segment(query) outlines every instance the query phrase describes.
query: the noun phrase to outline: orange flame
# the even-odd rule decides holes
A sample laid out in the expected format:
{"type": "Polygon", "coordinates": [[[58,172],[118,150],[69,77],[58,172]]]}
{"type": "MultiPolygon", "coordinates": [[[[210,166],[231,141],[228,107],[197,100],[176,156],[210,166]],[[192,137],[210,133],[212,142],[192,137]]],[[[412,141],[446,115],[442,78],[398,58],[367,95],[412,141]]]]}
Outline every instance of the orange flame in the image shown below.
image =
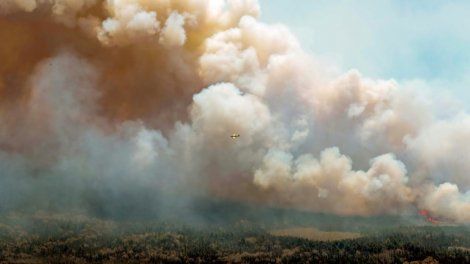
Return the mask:
{"type": "Polygon", "coordinates": [[[429,211],[425,210],[420,210],[419,213],[421,216],[425,217],[427,221],[433,224],[437,224],[438,222],[438,221],[434,219],[431,215],[429,211]]]}

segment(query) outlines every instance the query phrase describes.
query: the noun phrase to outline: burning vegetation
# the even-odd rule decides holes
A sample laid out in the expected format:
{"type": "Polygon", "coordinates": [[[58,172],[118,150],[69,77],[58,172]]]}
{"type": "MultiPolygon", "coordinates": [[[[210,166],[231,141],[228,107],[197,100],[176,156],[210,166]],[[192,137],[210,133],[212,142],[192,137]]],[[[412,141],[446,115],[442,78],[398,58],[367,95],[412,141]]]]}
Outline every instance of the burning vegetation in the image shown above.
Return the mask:
{"type": "Polygon", "coordinates": [[[0,0],[0,172],[0,216],[6,217],[0,227],[0,262],[14,262],[23,259],[27,262],[306,262],[334,263],[343,260],[389,263],[424,259],[431,256],[443,263],[468,262],[468,252],[449,248],[468,247],[468,239],[460,237],[454,230],[468,234],[464,227],[450,227],[441,234],[440,229],[412,228],[389,233],[365,234],[363,226],[351,225],[355,220],[366,218],[365,227],[376,224],[385,227],[418,212],[430,223],[440,228],[441,219],[460,225],[470,224],[470,116],[463,108],[456,112],[447,109],[439,97],[424,93],[417,87],[393,81],[367,78],[356,70],[345,72],[329,71],[322,60],[305,52],[296,37],[282,24],[269,25],[260,21],[260,5],[253,0],[0,0]],[[313,241],[301,238],[272,236],[269,231],[316,227],[321,232],[348,232],[361,234],[344,241],[313,241]],[[301,213],[316,213],[309,224],[292,220],[301,213]],[[237,222],[259,215],[260,211],[270,213],[244,227],[237,222]],[[30,221],[10,216],[16,214],[35,215],[39,210],[45,214],[30,221]],[[85,219],[57,219],[54,215],[81,213],[85,219]],[[282,225],[274,208],[288,211],[282,217],[296,223],[282,225]],[[256,211],[237,210],[235,204],[258,207],[256,211]],[[176,221],[184,222],[177,227],[161,223],[176,221]],[[225,206],[212,206],[219,201],[225,201],[225,206]],[[142,224],[150,219],[159,224],[142,224]]]}
{"type": "MultiPolygon", "coordinates": [[[[290,236],[284,233],[280,236],[272,236],[265,228],[288,227],[289,223],[273,222],[269,226],[261,222],[249,220],[213,224],[210,228],[206,226],[188,226],[175,221],[171,222],[148,221],[144,222],[103,220],[86,217],[82,215],[63,215],[37,214],[32,216],[18,215],[11,215],[0,220],[0,262],[5,263],[130,263],[311,263],[424,263],[428,264],[441,263],[468,263],[470,259],[470,234],[468,228],[458,227],[447,227],[437,228],[432,226],[381,228],[365,219],[348,219],[351,223],[350,228],[362,233],[361,238],[353,237],[331,241],[327,230],[335,227],[341,229],[334,216],[323,223],[316,223],[323,231],[317,230],[315,235],[322,235],[311,239],[299,238],[296,233],[290,236]]],[[[304,226],[310,220],[315,218],[311,216],[303,220],[304,226]]],[[[338,232],[331,233],[337,238],[338,232]]]]}

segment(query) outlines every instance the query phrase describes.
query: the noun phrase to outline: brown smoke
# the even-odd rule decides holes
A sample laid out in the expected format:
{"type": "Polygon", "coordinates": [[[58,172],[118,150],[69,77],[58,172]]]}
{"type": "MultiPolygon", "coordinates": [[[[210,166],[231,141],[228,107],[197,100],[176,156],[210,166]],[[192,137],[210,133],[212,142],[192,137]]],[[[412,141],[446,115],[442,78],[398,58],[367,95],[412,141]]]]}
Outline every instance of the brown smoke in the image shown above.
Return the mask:
{"type": "Polygon", "coordinates": [[[321,62],[303,51],[295,37],[283,25],[266,25],[257,20],[260,10],[256,0],[168,0],[162,1],[140,0],[5,0],[0,3],[0,109],[0,190],[0,208],[21,208],[31,200],[37,208],[56,199],[67,205],[81,206],[101,200],[105,209],[112,200],[141,202],[129,198],[141,193],[168,192],[215,196],[224,198],[347,215],[400,214],[419,209],[427,210],[433,216],[450,218],[458,222],[470,223],[470,181],[467,173],[470,169],[470,116],[464,112],[449,119],[440,119],[435,113],[439,100],[425,95],[416,87],[405,87],[393,81],[370,80],[354,70],[343,74],[327,73],[321,62]],[[239,132],[240,138],[233,140],[228,136],[239,132]]]}

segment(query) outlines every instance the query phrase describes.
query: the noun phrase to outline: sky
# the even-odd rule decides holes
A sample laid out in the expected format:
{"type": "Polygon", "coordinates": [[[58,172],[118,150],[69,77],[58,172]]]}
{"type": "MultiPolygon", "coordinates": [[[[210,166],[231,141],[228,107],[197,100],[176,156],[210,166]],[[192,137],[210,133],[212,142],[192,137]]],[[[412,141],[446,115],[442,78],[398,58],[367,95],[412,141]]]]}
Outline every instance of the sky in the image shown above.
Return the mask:
{"type": "Polygon", "coordinates": [[[469,60],[466,9],[463,2],[439,3],[426,0],[426,6],[415,6],[397,1],[391,2],[289,1],[260,0],[264,7],[263,24],[258,19],[260,9],[256,0],[222,0],[114,1],[64,0],[0,0],[0,175],[0,212],[36,210],[82,211],[101,216],[179,216],[182,210],[190,216],[185,219],[204,219],[193,202],[196,197],[343,215],[417,214],[419,210],[429,211],[429,216],[470,224],[470,113],[440,96],[447,88],[469,106],[465,79],[469,60]],[[289,28],[299,37],[310,56],[298,45],[289,28]],[[233,133],[241,134],[238,139],[230,139],[233,133]],[[330,71],[336,62],[339,66],[334,73],[330,71]]]}
{"type": "Polygon", "coordinates": [[[344,70],[356,68],[366,76],[387,79],[392,78],[401,82],[418,81],[441,95],[457,98],[465,109],[470,109],[470,37],[468,33],[470,1],[448,1],[362,0],[358,1],[338,0],[333,1],[319,0],[261,0],[263,21],[271,23],[282,23],[288,26],[300,40],[304,48],[318,56],[331,61],[344,70]]]}

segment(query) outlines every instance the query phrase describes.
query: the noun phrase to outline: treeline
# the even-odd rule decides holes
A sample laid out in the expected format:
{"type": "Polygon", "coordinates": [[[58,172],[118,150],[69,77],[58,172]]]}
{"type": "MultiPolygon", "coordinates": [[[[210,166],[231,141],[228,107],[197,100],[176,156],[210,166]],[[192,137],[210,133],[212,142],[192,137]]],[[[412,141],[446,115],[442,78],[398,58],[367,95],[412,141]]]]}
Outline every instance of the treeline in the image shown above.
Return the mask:
{"type": "Polygon", "coordinates": [[[171,223],[131,222],[121,223],[96,219],[59,217],[35,217],[28,220],[10,218],[4,221],[0,220],[0,262],[8,263],[20,261],[27,262],[102,263],[108,262],[145,263],[320,263],[402,263],[406,261],[422,260],[431,257],[441,263],[470,263],[470,231],[464,227],[414,227],[394,228],[368,234],[363,238],[333,242],[321,242],[289,237],[276,237],[271,235],[264,229],[244,221],[231,226],[206,226],[198,228],[171,223]]]}

